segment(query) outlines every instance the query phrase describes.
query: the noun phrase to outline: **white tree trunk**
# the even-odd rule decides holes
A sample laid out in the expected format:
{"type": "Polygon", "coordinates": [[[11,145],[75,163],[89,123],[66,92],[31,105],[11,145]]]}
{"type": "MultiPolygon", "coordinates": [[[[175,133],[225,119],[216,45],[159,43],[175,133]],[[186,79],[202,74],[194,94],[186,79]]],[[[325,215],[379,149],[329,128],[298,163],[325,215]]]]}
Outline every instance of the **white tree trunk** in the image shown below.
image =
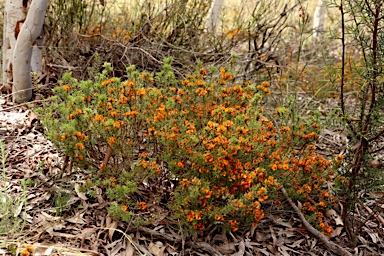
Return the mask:
{"type": "Polygon", "coordinates": [[[315,41],[320,39],[323,35],[325,31],[324,30],[324,25],[326,9],[326,0],[318,0],[318,4],[316,8],[314,14],[313,25],[314,35],[313,33],[314,41],[315,41]]]}
{"type": "Polygon", "coordinates": [[[217,33],[217,29],[220,15],[222,6],[224,2],[224,0],[213,0],[210,9],[208,13],[207,19],[206,26],[207,31],[215,34],[217,33]]]}
{"type": "Polygon", "coordinates": [[[3,66],[2,64],[3,72],[3,84],[9,92],[12,85],[12,59],[17,37],[22,25],[22,21],[25,20],[26,16],[25,8],[23,6],[23,0],[6,0],[5,4],[4,15],[3,43],[3,66]]]}
{"type": "Polygon", "coordinates": [[[41,77],[43,72],[43,56],[41,48],[38,45],[34,45],[32,50],[31,65],[31,71],[36,73],[37,75],[37,77],[41,77]]]}
{"type": "Polygon", "coordinates": [[[48,6],[49,0],[33,0],[28,12],[26,19],[22,26],[19,34],[17,38],[15,48],[13,54],[13,66],[12,70],[13,78],[13,102],[20,102],[29,101],[32,97],[31,61],[33,49],[33,44],[41,33],[44,22],[45,13],[48,6]]]}

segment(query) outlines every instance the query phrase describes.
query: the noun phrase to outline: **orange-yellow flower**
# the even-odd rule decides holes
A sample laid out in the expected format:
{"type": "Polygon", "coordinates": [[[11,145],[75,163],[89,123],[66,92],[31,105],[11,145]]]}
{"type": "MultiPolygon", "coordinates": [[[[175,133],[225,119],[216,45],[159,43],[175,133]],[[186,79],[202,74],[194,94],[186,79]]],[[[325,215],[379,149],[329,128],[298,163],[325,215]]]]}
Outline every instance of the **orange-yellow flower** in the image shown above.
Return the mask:
{"type": "Polygon", "coordinates": [[[23,256],[30,256],[30,252],[26,249],[22,249],[24,250],[20,251],[20,255],[23,256]]]}
{"type": "Polygon", "coordinates": [[[319,201],[319,206],[326,208],[325,207],[327,206],[325,202],[326,201],[321,201],[320,203],[319,201]]]}
{"type": "Polygon", "coordinates": [[[327,191],[323,191],[322,194],[323,197],[328,198],[330,197],[330,195],[327,191]]]}
{"type": "Polygon", "coordinates": [[[115,121],[113,125],[115,128],[120,128],[121,126],[121,122],[119,121],[115,121]]]}
{"type": "Polygon", "coordinates": [[[144,96],[146,93],[146,89],[144,88],[142,88],[138,90],[137,93],[138,96],[144,96]]]}
{"type": "Polygon", "coordinates": [[[147,209],[147,205],[146,202],[138,202],[137,205],[140,210],[146,210],[147,209]]]}
{"type": "Polygon", "coordinates": [[[34,248],[32,246],[28,245],[26,245],[25,248],[27,250],[30,252],[33,252],[34,250],[34,248]]]}
{"type": "Polygon", "coordinates": [[[78,143],[76,143],[75,146],[76,150],[83,150],[84,149],[84,145],[80,142],[78,143]]]}
{"type": "Polygon", "coordinates": [[[111,146],[118,140],[114,137],[109,137],[107,141],[107,143],[111,146]]]}
{"type": "Polygon", "coordinates": [[[261,195],[265,193],[266,191],[266,187],[263,187],[259,189],[257,193],[259,195],[261,195]]]}
{"type": "Polygon", "coordinates": [[[228,222],[232,230],[232,231],[236,231],[238,230],[238,226],[239,222],[234,220],[229,220],[228,222]]]}
{"type": "Polygon", "coordinates": [[[66,85],[62,88],[66,91],[69,91],[71,89],[70,85],[66,85]]]}
{"type": "Polygon", "coordinates": [[[215,220],[218,221],[223,221],[224,219],[224,217],[220,215],[215,215],[215,220]]]}
{"type": "Polygon", "coordinates": [[[200,222],[194,225],[194,229],[198,230],[202,230],[201,231],[205,229],[205,227],[203,223],[200,222]]]}
{"type": "Polygon", "coordinates": [[[92,119],[95,121],[101,121],[103,118],[103,116],[101,115],[97,115],[92,119]]]}

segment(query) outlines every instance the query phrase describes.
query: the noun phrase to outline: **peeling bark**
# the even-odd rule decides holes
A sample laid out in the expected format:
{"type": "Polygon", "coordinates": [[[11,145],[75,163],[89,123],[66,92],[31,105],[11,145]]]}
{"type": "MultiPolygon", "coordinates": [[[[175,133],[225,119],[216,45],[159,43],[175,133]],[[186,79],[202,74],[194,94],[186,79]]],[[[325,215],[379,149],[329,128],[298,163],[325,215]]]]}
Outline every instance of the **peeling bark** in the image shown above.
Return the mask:
{"type": "Polygon", "coordinates": [[[16,42],[16,39],[20,31],[20,29],[26,17],[26,12],[23,7],[23,0],[6,0],[5,4],[4,15],[3,43],[3,63],[2,67],[3,69],[3,85],[8,90],[6,91],[11,91],[12,83],[13,83],[12,74],[13,65],[12,64],[12,58],[16,42]]]}
{"type": "MultiPolygon", "coordinates": [[[[11,39],[15,41],[14,49],[10,48],[10,52],[7,52],[8,64],[6,65],[10,67],[7,71],[8,79],[13,79],[12,83],[13,101],[18,103],[20,102],[29,101],[32,97],[31,61],[33,50],[33,45],[36,40],[41,34],[42,28],[44,23],[44,19],[49,0],[34,0],[29,9],[27,16],[21,26],[20,22],[24,19],[18,19],[15,24],[19,24],[19,26],[15,25],[13,30],[8,26],[7,30],[8,40],[12,30],[14,33],[14,38],[11,39]]],[[[6,4],[19,3],[18,8],[25,14],[27,10],[27,0],[21,0],[15,1],[9,0],[6,4]]],[[[8,11],[7,16],[9,22],[12,15],[8,11]]],[[[8,8],[14,8],[10,5],[5,8],[9,11],[14,10],[8,8]]],[[[34,50],[38,54],[39,51],[34,50]]],[[[13,16],[11,21],[14,21],[13,16]]]]}

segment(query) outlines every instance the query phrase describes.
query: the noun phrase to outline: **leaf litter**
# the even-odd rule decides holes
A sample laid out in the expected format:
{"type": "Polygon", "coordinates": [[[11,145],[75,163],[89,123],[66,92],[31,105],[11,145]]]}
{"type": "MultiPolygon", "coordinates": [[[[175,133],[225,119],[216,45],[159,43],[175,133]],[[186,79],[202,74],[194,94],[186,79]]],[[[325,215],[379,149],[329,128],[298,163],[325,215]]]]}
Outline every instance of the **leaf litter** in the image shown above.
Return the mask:
{"type": "MultiPolygon", "coordinates": [[[[328,250],[314,237],[308,232],[294,212],[290,210],[278,212],[273,209],[266,209],[266,218],[255,228],[226,233],[219,229],[214,229],[212,233],[206,231],[191,235],[175,230],[176,223],[168,218],[169,210],[158,204],[149,205],[148,213],[158,213],[150,216],[157,216],[149,226],[134,227],[129,223],[115,222],[107,213],[108,201],[100,194],[96,198],[90,198],[79,189],[88,175],[83,171],[73,169],[71,175],[60,175],[64,157],[44,135],[44,130],[37,117],[27,105],[17,106],[3,99],[0,106],[0,134],[6,150],[6,176],[7,180],[5,190],[12,198],[20,198],[23,193],[27,193],[27,202],[17,205],[13,218],[26,219],[26,226],[20,234],[1,234],[1,254],[10,253],[9,249],[15,247],[21,250],[26,243],[34,247],[34,255],[101,255],[116,256],[151,255],[156,256],[175,255],[229,255],[233,256],[254,255],[336,255],[328,250]],[[69,198],[58,216],[57,207],[53,204],[55,193],[64,193],[69,198]],[[27,190],[23,189],[22,182],[29,179],[35,182],[27,190]]],[[[362,223],[358,246],[353,251],[354,255],[379,255],[384,253],[382,204],[377,207],[377,201],[383,202],[383,195],[376,195],[373,201],[371,196],[356,210],[362,223]]],[[[326,129],[323,135],[323,144],[318,148],[330,151],[337,145],[345,145],[345,139],[340,133],[326,129]]],[[[338,233],[332,239],[336,244],[345,245],[349,242],[342,227],[330,222],[333,228],[339,228],[338,233]]],[[[149,182],[146,186],[152,186],[149,182]]]]}

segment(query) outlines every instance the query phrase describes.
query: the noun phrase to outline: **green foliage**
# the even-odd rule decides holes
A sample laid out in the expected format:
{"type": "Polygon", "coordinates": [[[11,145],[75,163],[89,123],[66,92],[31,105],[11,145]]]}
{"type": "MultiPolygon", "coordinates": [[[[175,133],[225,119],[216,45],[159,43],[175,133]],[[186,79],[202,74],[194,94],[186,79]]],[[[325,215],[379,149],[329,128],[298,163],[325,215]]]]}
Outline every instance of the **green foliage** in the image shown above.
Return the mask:
{"type": "Polygon", "coordinates": [[[0,234],[8,235],[18,233],[16,232],[22,231],[25,225],[25,217],[19,215],[24,215],[27,200],[26,197],[27,186],[27,182],[22,182],[23,194],[17,198],[8,191],[8,185],[6,174],[6,165],[5,167],[6,160],[6,156],[5,147],[4,143],[0,139],[0,157],[2,172],[0,183],[0,234]]]}
{"type": "Polygon", "coordinates": [[[333,79],[334,83],[339,89],[340,107],[338,111],[341,117],[340,119],[351,138],[350,146],[344,154],[334,161],[338,172],[337,193],[342,200],[343,208],[342,216],[344,221],[351,247],[355,248],[360,230],[355,230],[355,220],[353,216],[355,208],[365,191],[373,192],[382,189],[383,175],[383,167],[378,159],[383,149],[380,145],[384,134],[383,120],[384,92],[381,80],[384,74],[382,68],[384,61],[384,47],[383,26],[384,2],[372,0],[358,0],[356,1],[332,1],[333,6],[339,10],[341,15],[341,38],[342,51],[341,62],[332,76],[338,79],[333,79]],[[355,56],[348,46],[350,44],[354,45],[354,49],[359,55],[355,56]],[[352,96],[346,96],[348,91],[352,96]]]}
{"type": "MultiPolygon", "coordinates": [[[[330,163],[315,152],[315,147],[310,144],[318,138],[319,125],[313,121],[309,123],[299,122],[292,126],[275,127],[272,121],[263,116],[264,111],[259,105],[261,100],[270,93],[270,84],[266,82],[254,86],[250,81],[238,86],[233,80],[233,76],[223,67],[218,72],[209,74],[207,70],[198,65],[195,73],[182,80],[177,80],[170,65],[173,59],[169,58],[164,61],[163,69],[154,76],[147,72],[139,73],[133,65],[127,68],[126,80],[108,76],[113,70],[107,62],[102,72],[96,75],[94,81],[77,81],[68,73],[64,75],[60,87],[56,88],[52,103],[39,113],[48,131],[48,137],[80,167],[93,170],[94,176],[89,179],[85,187],[92,193],[94,187],[100,187],[112,203],[109,209],[110,215],[123,220],[129,220],[133,209],[146,209],[146,202],[140,202],[135,195],[137,185],[152,177],[160,176],[181,181],[168,205],[173,211],[174,217],[181,219],[183,224],[197,230],[202,230],[210,223],[223,224],[234,231],[243,225],[257,225],[264,216],[262,205],[266,201],[278,203],[281,196],[279,190],[281,186],[290,187],[291,196],[303,201],[304,209],[309,213],[315,215],[324,228],[324,232],[329,232],[320,212],[330,203],[330,195],[322,186],[333,177],[330,163]],[[306,201],[310,196],[317,204],[306,201]]],[[[289,110],[281,107],[274,113],[276,120],[289,114],[289,110]]],[[[154,193],[145,197],[160,200],[154,193]]]]}

